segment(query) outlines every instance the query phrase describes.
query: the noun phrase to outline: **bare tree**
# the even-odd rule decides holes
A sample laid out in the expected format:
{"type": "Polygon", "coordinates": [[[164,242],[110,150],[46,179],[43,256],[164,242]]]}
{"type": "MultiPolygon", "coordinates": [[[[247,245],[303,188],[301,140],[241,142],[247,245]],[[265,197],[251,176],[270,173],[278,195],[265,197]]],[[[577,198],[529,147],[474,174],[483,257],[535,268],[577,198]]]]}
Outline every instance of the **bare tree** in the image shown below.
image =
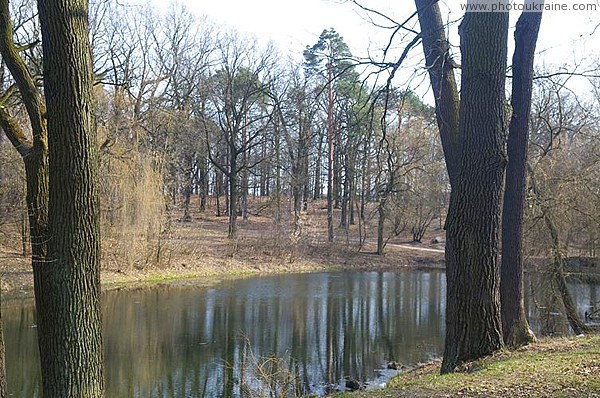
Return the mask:
{"type": "Polygon", "coordinates": [[[527,241],[528,253],[548,261],[541,270],[550,274],[551,285],[562,303],[566,317],[575,333],[589,332],[589,328],[583,321],[578,313],[566,283],[567,273],[566,265],[570,260],[581,261],[578,257],[572,256],[586,246],[590,238],[598,235],[598,215],[597,185],[599,170],[597,123],[595,105],[581,103],[564,89],[564,81],[552,82],[539,82],[537,95],[533,111],[528,172],[529,182],[528,190],[527,241]],[[563,161],[568,156],[569,162],[563,161]]]}
{"type": "Polygon", "coordinates": [[[210,161],[228,178],[229,196],[229,217],[228,238],[236,238],[238,209],[240,193],[246,196],[248,187],[245,173],[259,163],[261,159],[249,162],[248,152],[259,144],[272,116],[272,108],[266,105],[265,100],[270,89],[269,73],[274,61],[274,53],[272,47],[258,52],[256,41],[244,41],[236,35],[226,35],[219,40],[217,46],[217,71],[213,74],[210,99],[211,107],[209,114],[219,127],[221,133],[216,142],[212,142],[209,149],[210,161]],[[226,158],[220,159],[213,150],[218,147],[224,147],[226,151],[226,158]],[[240,180],[240,173],[245,177],[240,180]]]}
{"type": "Polygon", "coordinates": [[[293,199],[294,223],[294,231],[300,234],[300,215],[302,211],[307,211],[310,194],[309,172],[311,145],[314,139],[314,119],[316,115],[316,108],[308,80],[302,75],[300,70],[291,68],[285,82],[280,82],[273,90],[275,110],[287,151],[287,157],[290,163],[289,174],[293,199]]]}

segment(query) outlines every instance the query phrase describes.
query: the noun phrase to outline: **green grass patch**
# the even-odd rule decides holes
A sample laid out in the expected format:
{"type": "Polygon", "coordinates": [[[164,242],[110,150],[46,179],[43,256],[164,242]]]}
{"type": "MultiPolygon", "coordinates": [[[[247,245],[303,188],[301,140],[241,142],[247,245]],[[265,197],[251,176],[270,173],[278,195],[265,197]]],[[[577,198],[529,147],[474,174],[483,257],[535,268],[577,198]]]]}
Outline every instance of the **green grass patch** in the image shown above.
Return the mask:
{"type": "Polygon", "coordinates": [[[386,389],[375,391],[367,391],[351,394],[341,394],[340,397],[518,397],[583,397],[600,396],[600,335],[592,335],[580,337],[545,339],[522,349],[511,352],[506,351],[471,363],[464,364],[458,372],[445,375],[439,375],[440,362],[430,363],[400,374],[391,380],[386,389]]]}

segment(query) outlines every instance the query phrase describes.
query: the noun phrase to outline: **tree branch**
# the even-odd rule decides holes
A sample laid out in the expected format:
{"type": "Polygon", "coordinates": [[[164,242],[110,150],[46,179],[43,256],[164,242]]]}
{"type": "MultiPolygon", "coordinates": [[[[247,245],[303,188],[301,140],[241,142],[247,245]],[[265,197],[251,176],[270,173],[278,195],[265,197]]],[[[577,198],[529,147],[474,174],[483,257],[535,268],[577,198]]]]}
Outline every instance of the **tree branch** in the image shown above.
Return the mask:
{"type": "Polygon", "coordinates": [[[9,0],[0,0],[0,53],[13,77],[20,92],[30,120],[33,133],[34,141],[46,142],[46,134],[45,106],[40,93],[24,61],[19,55],[19,50],[15,44],[12,35],[12,26],[10,18],[9,5],[9,0]]]}
{"type": "Polygon", "coordinates": [[[24,157],[28,156],[33,146],[31,141],[27,137],[18,123],[8,112],[5,107],[0,105],[0,126],[4,131],[7,137],[12,144],[21,156],[24,157]]]}

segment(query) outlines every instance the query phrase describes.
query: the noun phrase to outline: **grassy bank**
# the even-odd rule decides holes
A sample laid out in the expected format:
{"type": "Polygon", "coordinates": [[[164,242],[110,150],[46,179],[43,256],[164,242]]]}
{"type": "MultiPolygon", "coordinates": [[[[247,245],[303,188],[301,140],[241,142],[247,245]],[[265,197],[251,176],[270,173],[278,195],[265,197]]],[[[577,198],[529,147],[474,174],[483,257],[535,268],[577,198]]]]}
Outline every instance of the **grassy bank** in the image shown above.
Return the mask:
{"type": "Polygon", "coordinates": [[[600,335],[564,338],[545,338],[529,346],[513,352],[502,352],[490,357],[467,364],[457,373],[439,376],[440,362],[434,362],[400,374],[391,380],[387,388],[380,390],[338,394],[335,398],[355,398],[362,397],[373,398],[396,397],[555,397],[600,397],[600,335]]]}

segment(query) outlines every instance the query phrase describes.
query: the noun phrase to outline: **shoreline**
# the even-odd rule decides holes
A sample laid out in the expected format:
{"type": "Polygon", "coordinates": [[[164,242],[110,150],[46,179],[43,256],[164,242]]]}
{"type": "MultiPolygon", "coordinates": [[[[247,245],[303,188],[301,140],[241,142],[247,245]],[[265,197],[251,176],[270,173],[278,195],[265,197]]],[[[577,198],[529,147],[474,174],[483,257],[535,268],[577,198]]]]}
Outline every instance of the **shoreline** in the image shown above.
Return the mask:
{"type": "MultiPolygon", "coordinates": [[[[101,292],[119,289],[135,289],[161,284],[176,283],[180,281],[205,279],[210,282],[226,278],[236,278],[289,273],[340,272],[405,272],[428,271],[445,271],[445,264],[439,250],[425,247],[411,247],[407,245],[391,245],[389,246],[403,252],[402,261],[396,256],[378,256],[373,252],[368,251],[354,252],[354,258],[342,260],[336,256],[330,259],[318,261],[310,258],[300,258],[290,262],[280,257],[266,256],[244,260],[234,258],[210,259],[214,262],[208,265],[204,262],[191,266],[184,263],[178,266],[171,266],[141,269],[132,268],[128,270],[114,269],[101,269],[101,292]],[[412,250],[418,250],[420,254],[417,258],[407,254],[412,250]],[[377,260],[370,263],[369,259],[377,260]]],[[[30,259],[15,255],[9,256],[0,256],[0,262],[4,264],[0,270],[0,279],[2,283],[2,299],[7,300],[33,298],[33,274],[30,263],[30,259]]],[[[568,275],[572,281],[598,283],[600,279],[600,269],[594,266],[574,264],[571,260],[567,267],[568,275]]],[[[542,272],[538,264],[531,264],[525,269],[525,273],[542,272]]]]}
{"type": "MultiPolygon", "coordinates": [[[[120,289],[133,289],[168,283],[176,283],[180,281],[206,279],[211,282],[226,278],[237,278],[291,273],[340,272],[390,272],[445,271],[444,261],[435,256],[423,256],[416,259],[408,257],[405,261],[395,264],[390,261],[376,261],[372,262],[356,261],[316,261],[309,259],[300,259],[290,263],[283,261],[279,258],[269,257],[247,261],[236,259],[226,259],[224,264],[215,264],[208,266],[191,267],[187,265],[141,269],[120,270],[106,269],[101,270],[101,288],[102,292],[120,289]]],[[[11,265],[5,265],[0,272],[0,278],[2,282],[2,301],[33,298],[33,274],[30,263],[30,259],[20,257],[17,265],[12,257],[11,265]]],[[[376,257],[385,260],[387,255],[379,256],[371,252],[357,252],[355,258],[376,257]]],[[[3,256],[5,258],[0,257],[0,262],[7,258],[3,256]]]]}

